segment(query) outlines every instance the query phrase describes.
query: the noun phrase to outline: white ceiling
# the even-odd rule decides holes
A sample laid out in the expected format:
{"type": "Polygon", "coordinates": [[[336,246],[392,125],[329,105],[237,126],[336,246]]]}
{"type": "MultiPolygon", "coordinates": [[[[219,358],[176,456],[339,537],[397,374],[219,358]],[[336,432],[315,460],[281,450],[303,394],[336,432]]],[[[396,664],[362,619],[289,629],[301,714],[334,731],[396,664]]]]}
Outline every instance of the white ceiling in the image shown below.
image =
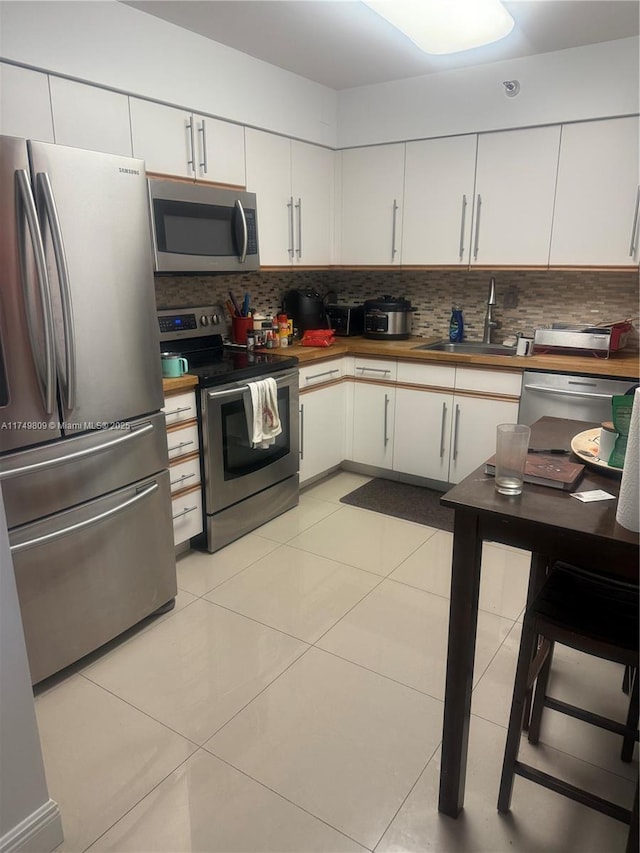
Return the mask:
{"type": "Polygon", "coordinates": [[[449,56],[426,56],[409,40],[358,0],[121,0],[128,5],[282,68],[337,90],[558,50],[638,35],[640,3],[635,0],[504,0],[515,20],[514,31],[500,42],[449,56]]]}

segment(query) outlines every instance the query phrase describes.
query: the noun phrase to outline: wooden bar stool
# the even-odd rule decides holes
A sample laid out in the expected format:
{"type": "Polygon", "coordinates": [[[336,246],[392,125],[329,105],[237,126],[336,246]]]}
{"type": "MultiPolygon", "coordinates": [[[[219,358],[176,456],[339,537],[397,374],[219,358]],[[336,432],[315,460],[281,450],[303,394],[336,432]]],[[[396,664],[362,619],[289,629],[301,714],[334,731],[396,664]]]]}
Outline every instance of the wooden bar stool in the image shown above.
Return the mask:
{"type": "Polygon", "coordinates": [[[504,813],[509,811],[515,773],[525,778],[630,825],[627,850],[637,853],[638,835],[637,787],[633,812],[519,761],[518,752],[527,697],[537,679],[529,732],[530,741],[537,743],[543,707],[551,707],[560,712],[621,735],[623,739],[622,758],[630,762],[634,744],[638,739],[638,677],[634,682],[627,720],[620,723],[545,695],[554,643],[558,643],[592,655],[638,669],[639,596],[638,585],[558,562],[553,567],[538,594],[533,597],[526,610],[518,659],[497,809],[504,813]]]}

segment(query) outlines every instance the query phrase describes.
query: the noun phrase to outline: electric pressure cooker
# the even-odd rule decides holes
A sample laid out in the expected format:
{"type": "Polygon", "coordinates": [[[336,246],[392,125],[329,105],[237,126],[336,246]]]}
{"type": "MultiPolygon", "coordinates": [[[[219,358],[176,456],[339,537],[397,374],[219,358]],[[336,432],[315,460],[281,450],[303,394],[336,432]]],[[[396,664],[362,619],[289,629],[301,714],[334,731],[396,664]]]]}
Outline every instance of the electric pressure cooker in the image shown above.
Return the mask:
{"type": "Polygon", "coordinates": [[[377,299],[368,300],[364,301],[365,321],[365,337],[375,339],[386,339],[397,340],[409,338],[411,334],[412,314],[416,309],[412,307],[410,302],[403,298],[397,298],[390,295],[384,295],[377,299]]]}

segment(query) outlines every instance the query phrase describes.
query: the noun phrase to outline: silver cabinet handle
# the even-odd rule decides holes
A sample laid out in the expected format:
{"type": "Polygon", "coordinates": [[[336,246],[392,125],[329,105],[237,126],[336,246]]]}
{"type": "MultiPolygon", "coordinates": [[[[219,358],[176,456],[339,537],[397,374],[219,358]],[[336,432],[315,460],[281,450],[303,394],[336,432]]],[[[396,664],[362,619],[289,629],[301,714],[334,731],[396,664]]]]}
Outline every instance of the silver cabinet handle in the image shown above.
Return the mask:
{"type": "Polygon", "coordinates": [[[248,231],[245,212],[240,199],[236,199],[235,206],[240,216],[242,226],[243,238],[242,247],[240,253],[239,260],[240,264],[245,262],[248,248],[248,231]]]}
{"type": "Polygon", "coordinates": [[[392,257],[392,261],[397,253],[396,240],[396,235],[397,215],[398,207],[397,200],[394,198],[393,205],[392,230],[392,249],[391,253],[392,257]]]}
{"type": "Polygon", "coordinates": [[[368,371],[368,372],[385,374],[389,374],[391,373],[390,369],[384,369],[369,367],[358,366],[357,369],[363,372],[368,371]]]}
{"type": "Polygon", "coordinates": [[[445,450],[445,432],[446,414],[447,410],[446,403],[443,402],[442,409],[441,431],[440,442],[440,458],[443,458],[445,450]]]}
{"type": "Polygon", "coordinates": [[[288,254],[293,258],[294,252],[294,220],[293,201],[293,197],[291,197],[287,203],[289,222],[289,241],[288,254]]]}
{"type": "Polygon", "coordinates": [[[25,170],[17,170],[16,175],[16,210],[22,286],[23,287],[32,356],[35,366],[45,411],[49,416],[53,413],[55,405],[55,351],[52,300],[43,241],[29,178],[25,170]],[[27,252],[24,231],[24,220],[28,227],[32,249],[35,260],[40,300],[44,339],[44,365],[41,361],[37,343],[38,337],[35,326],[36,309],[27,284],[27,252]]]}
{"type": "Polygon", "coordinates": [[[301,198],[298,198],[298,201],[295,207],[298,212],[298,246],[296,250],[296,254],[298,255],[298,259],[302,257],[302,211],[301,198]]]}
{"type": "Polygon", "coordinates": [[[60,223],[54,196],[48,173],[38,173],[36,180],[37,184],[38,201],[44,210],[51,234],[60,290],[63,326],[65,361],[65,378],[60,382],[65,398],[66,405],[69,410],[74,409],[77,386],[77,360],[75,334],[69,275],[60,223]]]}
{"type": "Polygon", "coordinates": [[[629,256],[633,258],[636,248],[637,230],[640,206],[640,186],[638,186],[636,198],[635,210],[631,234],[631,238],[629,256]]]}
{"type": "Polygon", "coordinates": [[[197,505],[195,505],[190,507],[186,507],[180,512],[175,515],[172,515],[172,518],[174,521],[184,516],[197,509],[197,505]]]}
{"type": "Polygon", "coordinates": [[[168,447],[168,451],[169,453],[183,449],[183,448],[194,444],[193,440],[184,442],[180,442],[177,446],[168,447]]]}
{"type": "Polygon", "coordinates": [[[474,260],[477,260],[479,245],[480,218],[482,202],[480,193],[477,195],[476,216],[475,228],[474,251],[474,260]]]}
{"type": "Polygon", "coordinates": [[[452,457],[454,461],[457,459],[458,451],[458,436],[459,430],[460,408],[456,403],[455,421],[454,426],[454,443],[452,457]]]}
{"type": "Polygon", "coordinates": [[[299,408],[300,426],[300,449],[299,454],[301,460],[304,459],[304,404],[301,404],[299,408]]]}
{"type": "Polygon", "coordinates": [[[330,376],[341,371],[339,369],[333,369],[305,377],[305,382],[306,382],[326,376],[330,376]]]}
{"type": "Polygon", "coordinates": [[[13,469],[5,470],[0,472],[0,480],[7,479],[31,473],[59,465],[99,453],[112,448],[117,445],[145,435],[154,429],[153,423],[149,422],[140,428],[127,430],[125,434],[96,446],[73,452],[68,455],[47,460],[13,469]]]}
{"type": "Polygon", "coordinates": [[[10,546],[11,553],[17,553],[32,547],[38,546],[53,541],[66,535],[80,531],[88,527],[108,519],[113,516],[121,512],[142,500],[157,490],[159,485],[155,482],[141,491],[133,497],[110,509],[93,517],[65,528],[59,529],[52,532],[28,541],[10,546]]]}
{"type": "Polygon", "coordinates": [[[173,415],[178,415],[183,412],[187,411],[191,411],[192,407],[190,406],[183,407],[179,407],[173,410],[167,411],[164,412],[166,418],[173,415]]]}
{"type": "Polygon", "coordinates": [[[195,476],[196,473],[192,472],[188,474],[184,474],[177,479],[170,481],[170,485],[173,486],[177,485],[195,476]]]}
{"type": "Polygon", "coordinates": [[[187,161],[187,164],[195,175],[196,171],[195,154],[195,145],[194,128],[193,117],[192,115],[186,123],[186,128],[189,132],[188,136],[188,140],[190,151],[190,157],[187,161]]]}
{"type": "Polygon", "coordinates": [[[388,430],[388,414],[389,396],[385,393],[384,412],[384,446],[386,447],[389,441],[388,430]]]}
{"type": "Polygon", "coordinates": [[[462,201],[461,226],[460,231],[459,258],[462,262],[464,251],[464,237],[466,214],[467,203],[467,199],[466,194],[463,194],[462,201]]]}
{"type": "Polygon", "coordinates": [[[203,118],[198,132],[202,134],[202,159],[199,165],[203,169],[203,173],[207,175],[208,168],[207,153],[206,130],[206,124],[203,118]]]}

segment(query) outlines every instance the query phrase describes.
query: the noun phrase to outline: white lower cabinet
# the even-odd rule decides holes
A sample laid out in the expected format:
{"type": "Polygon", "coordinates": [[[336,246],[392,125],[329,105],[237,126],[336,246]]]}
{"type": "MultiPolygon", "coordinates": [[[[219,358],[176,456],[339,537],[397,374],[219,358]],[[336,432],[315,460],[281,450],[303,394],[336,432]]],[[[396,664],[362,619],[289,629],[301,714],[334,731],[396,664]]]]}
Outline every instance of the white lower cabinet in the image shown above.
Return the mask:
{"type": "Polygon", "coordinates": [[[518,402],[504,401],[487,398],[454,395],[453,399],[451,447],[448,482],[458,483],[496,452],[496,426],[501,423],[516,423],[518,416],[518,402]]]}
{"type": "Polygon", "coordinates": [[[172,498],[172,511],[174,542],[176,547],[202,532],[203,528],[202,513],[202,491],[199,484],[188,490],[184,490],[172,498]]]}
{"type": "Polygon", "coordinates": [[[181,545],[202,532],[203,525],[201,475],[195,391],[188,391],[166,396],[163,409],[168,427],[167,437],[170,483],[171,487],[174,546],[181,545]]]}
{"type": "Polygon", "coordinates": [[[345,383],[338,383],[300,394],[300,480],[301,484],[340,465],[344,458],[345,416],[345,383]]]}
{"type": "Polygon", "coordinates": [[[356,382],[353,391],[353,433],[351,458],[355,462],[387,469],[392,469],[395,414],[395,400],[396,388],[390,385],[356,382]]]}
{"type": "Polygon", "coordinates": [[[393,454],[393,470],[402,473],[447,482],[449,477],[449,466],[453,395],[449,393],[398,388],[396,394],[395,428],[393,454]]]}

